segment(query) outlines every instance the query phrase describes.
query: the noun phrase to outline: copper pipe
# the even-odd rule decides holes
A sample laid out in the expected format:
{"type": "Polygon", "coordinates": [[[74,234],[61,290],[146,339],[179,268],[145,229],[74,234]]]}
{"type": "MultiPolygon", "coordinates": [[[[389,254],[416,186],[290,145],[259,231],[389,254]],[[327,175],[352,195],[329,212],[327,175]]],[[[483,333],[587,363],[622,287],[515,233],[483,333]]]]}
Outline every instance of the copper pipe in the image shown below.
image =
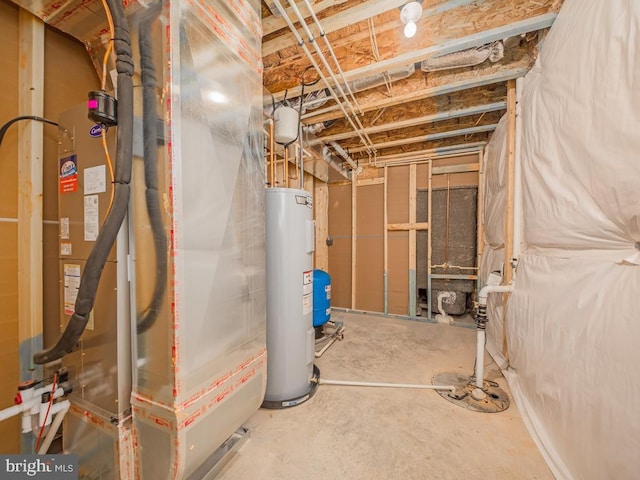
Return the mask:
{"type": "Polygon", "coordinates": [[[284,147],[284,164],[285,188],[289,188],[289,169],[288,162],[289,164],[288,157],[288,147],[284,147]]]}
{"type": "Polygon", "coordinates": [[[450,174],[447,174],[447,189],[446,212],[446,223],[445,230],[446,234],[445,243],[445,264],[448,264],[449,246],[449,227],[450,205],[450,174]]]}
{"type": "Polygon", "coordinates": [[[270,186],[271,188],[275,187],[275,170],[274,159],[275,151],[274,153],[275,148],[274,141],[274,123],[273,119],[269,119],[270,126],[269,133],[269,146],[270,168],[270,186]]]}

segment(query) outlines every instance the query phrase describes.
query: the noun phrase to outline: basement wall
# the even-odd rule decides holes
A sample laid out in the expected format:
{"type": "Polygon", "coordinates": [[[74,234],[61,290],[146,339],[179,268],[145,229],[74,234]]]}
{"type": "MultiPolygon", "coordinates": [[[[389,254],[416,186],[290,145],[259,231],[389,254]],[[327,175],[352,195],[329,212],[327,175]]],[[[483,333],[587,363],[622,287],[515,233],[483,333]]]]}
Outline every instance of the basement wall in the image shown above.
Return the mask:
{"type": "MultiPolygon", "coordinates": [[[[333,240],[333,245],[328,248],[329,270],[332,280],[332,306],[384,313],[384,237],[385,181],[387,193],[387,224],[410,223],[409,201],[410,169],[408,165],[387,167],[386,179],[383,168],[366,168],[357,180],[355,199],[355,209],[353,209],[353,183],[349,181],[329,182],[328,234],[333,240]],[[354,233],[355,237],[355,265],[351,264],[354,233]],[[352,225],[352,216],[355,211],[355,225],[352,225]]],[[[409,231],[391,231],[387,232],[388,267],[387,272],[387,314],[409,315],[410,264],[409,243],[409,231]]],[[[478,184],[478,171],[450,174],[449,184],[453,187],[478,184]]],[[[478,163],[477,154],[433,161],[433,167],[478,163]]],[[[426,189],[428,184],[428,164],[416,165],[416,189],[426,189]]],[[[432,188],[447,188],[446,175],[433,175],[432,188]]],[[[421,230],[417,235],[418,241],[426,241],[426,236],[421,230]]]]}
{"type": "MultiPolygon", "coordinates": [[[[17,289],[18,267],[17,223],[18,209],[18,167],[17,163],[18,141],[18,125],[14,124],[7,133],[0,149],[0,329],[0,363],[4,366],[0,371],[0,409],[12,405],[19,377],[18,342],[18,293],[17,289]]],[[[59,113],[86,100],[86,91],[99,88],[98,78],[83,45],[50,27],[45,27],[44,106],[44,117],[56,121],[59,113]]],[[[57,194],[58,185],[57,166],[57,129],[53,126],[45,125],[44,131],[43,234],[43,299],[31,299],[43,303],[44,329],[44,346],[52,344],[59,333],[59,292],[58,255],[57,194]]],[[[0,59],[0,123],[4,124],[8,120],[18,115],[18,36],[19,32],[18,19],[19,8],[8,2],[0,0],[0,44],[3,50],[0,59]]],[[[18,453],[20,448],[20,434],[19,417],[0,423],[0,453],[18,453]]]]}
{"type": "MultiPolygon", "coordinates": [[[[635,0],[567,0],[545,42],[538,62],[525,79],[522,106],[523,244],[513,293],[506,307],[506,352],[503,345],[499,316],[491,313],[487,349],[501,363],[510,367],[504,372],[529,428],[557,479],[633,479],[640,473],[640,376],[636,370],[640,361],[638,313],[640,309],[640,198],[637,191],[640,184],[640,87],[640,4],[635,0]]],[[[500,249],[505,245],[499,234],[502,223],[505,126],[502,122],[488,147],[486,241],[483,277],[501,261],[500,249]]]]}

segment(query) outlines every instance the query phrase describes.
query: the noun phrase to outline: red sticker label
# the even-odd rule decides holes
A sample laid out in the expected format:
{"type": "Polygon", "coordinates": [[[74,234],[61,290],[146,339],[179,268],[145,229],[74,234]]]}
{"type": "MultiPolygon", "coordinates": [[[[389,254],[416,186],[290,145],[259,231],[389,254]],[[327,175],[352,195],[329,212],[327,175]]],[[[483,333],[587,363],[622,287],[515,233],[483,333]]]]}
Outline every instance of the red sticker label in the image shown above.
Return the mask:
{"type": "Polygon", "coordinates": [[[60,159],[60,168],[59,172],[60,180],[60,193],[70,193],[78,190],[78,178],[77,159],[76,155],[71,155],[71,156],[60,159]]]}

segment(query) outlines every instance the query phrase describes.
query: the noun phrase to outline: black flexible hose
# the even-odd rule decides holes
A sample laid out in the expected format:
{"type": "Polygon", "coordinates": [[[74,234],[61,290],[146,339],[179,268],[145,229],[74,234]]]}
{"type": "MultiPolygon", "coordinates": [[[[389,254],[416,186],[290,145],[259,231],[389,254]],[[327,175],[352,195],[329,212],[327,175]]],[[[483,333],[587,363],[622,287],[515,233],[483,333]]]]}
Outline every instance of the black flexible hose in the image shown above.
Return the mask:
{"type": "Polygon", "coordinates": [[[149,329],[154,323],[160,312],[166,291],[167,263],[167,239],[162,219],[158,186],[157,159],[158,141],[158,131],[156,93],[157,82],[155,72],[153,57],[153,48],[151,36],[151,19],[139,23],[139,42],[143,103],[143,123],[145,190],[146,205],[154,242],[156,269],[156,275],[154,289],[149,303],[146,309],[138,315],[136,327],[139,334],[149,329]]]}
{"type": "Polygon", "coordinates": [[[24,120],[33,120],[57,126],[59,125],[56,122],[42,117],[29,115],[19,116],[12,119],[5,123],[0,129],[0,145],[1,145],[5,135],[10,126],[19,121],[24,120]]]}
{"type": "Polygon", "coordinates": [[[110,211],[102,226],[94,247],[87,260],[82,274],[74,311],[62,335],[56,344],[50,348],[34,354],[34,364],[44,364],[56,360],[71,352],[83,333],[93,307],[102,272],[109,254],[115,242],[117,235],[128,209],[132,162],[133,128],[133,89],[132,76],[134,69],[128,23],[125,16],[122,0],[106,0],[114,22],[114,45],[116,54],[117,84],[118,99],[117,110],[118,115],[117,146],[114,179],[114,200],[110,211]]]}

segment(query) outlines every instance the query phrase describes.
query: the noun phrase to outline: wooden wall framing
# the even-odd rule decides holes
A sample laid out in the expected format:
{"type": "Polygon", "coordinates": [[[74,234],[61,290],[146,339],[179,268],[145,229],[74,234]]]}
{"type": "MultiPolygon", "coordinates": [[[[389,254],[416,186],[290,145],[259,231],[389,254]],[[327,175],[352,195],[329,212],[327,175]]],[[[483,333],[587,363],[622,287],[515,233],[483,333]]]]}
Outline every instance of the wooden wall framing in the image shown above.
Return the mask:
{"type": "Polygon", "coordinates": [[[428,230],[429,222],[416,222],[416,192],[418,188],[446,186],[445,174],[449,174],[452,185],[478,185],[480,166],[479,153],[465,156],[437,160],[431,164],[427,162],[408,165],[397,165],[366,169],[357,181],[329,183],[328,234],[335,242],[329,249],[329,272],[332,277],[332,305],[337,307],[393,314],[416,316],[420,311],[417,299],[416,278],[417,262],[416,253],[417,231],[428,230]]]}

